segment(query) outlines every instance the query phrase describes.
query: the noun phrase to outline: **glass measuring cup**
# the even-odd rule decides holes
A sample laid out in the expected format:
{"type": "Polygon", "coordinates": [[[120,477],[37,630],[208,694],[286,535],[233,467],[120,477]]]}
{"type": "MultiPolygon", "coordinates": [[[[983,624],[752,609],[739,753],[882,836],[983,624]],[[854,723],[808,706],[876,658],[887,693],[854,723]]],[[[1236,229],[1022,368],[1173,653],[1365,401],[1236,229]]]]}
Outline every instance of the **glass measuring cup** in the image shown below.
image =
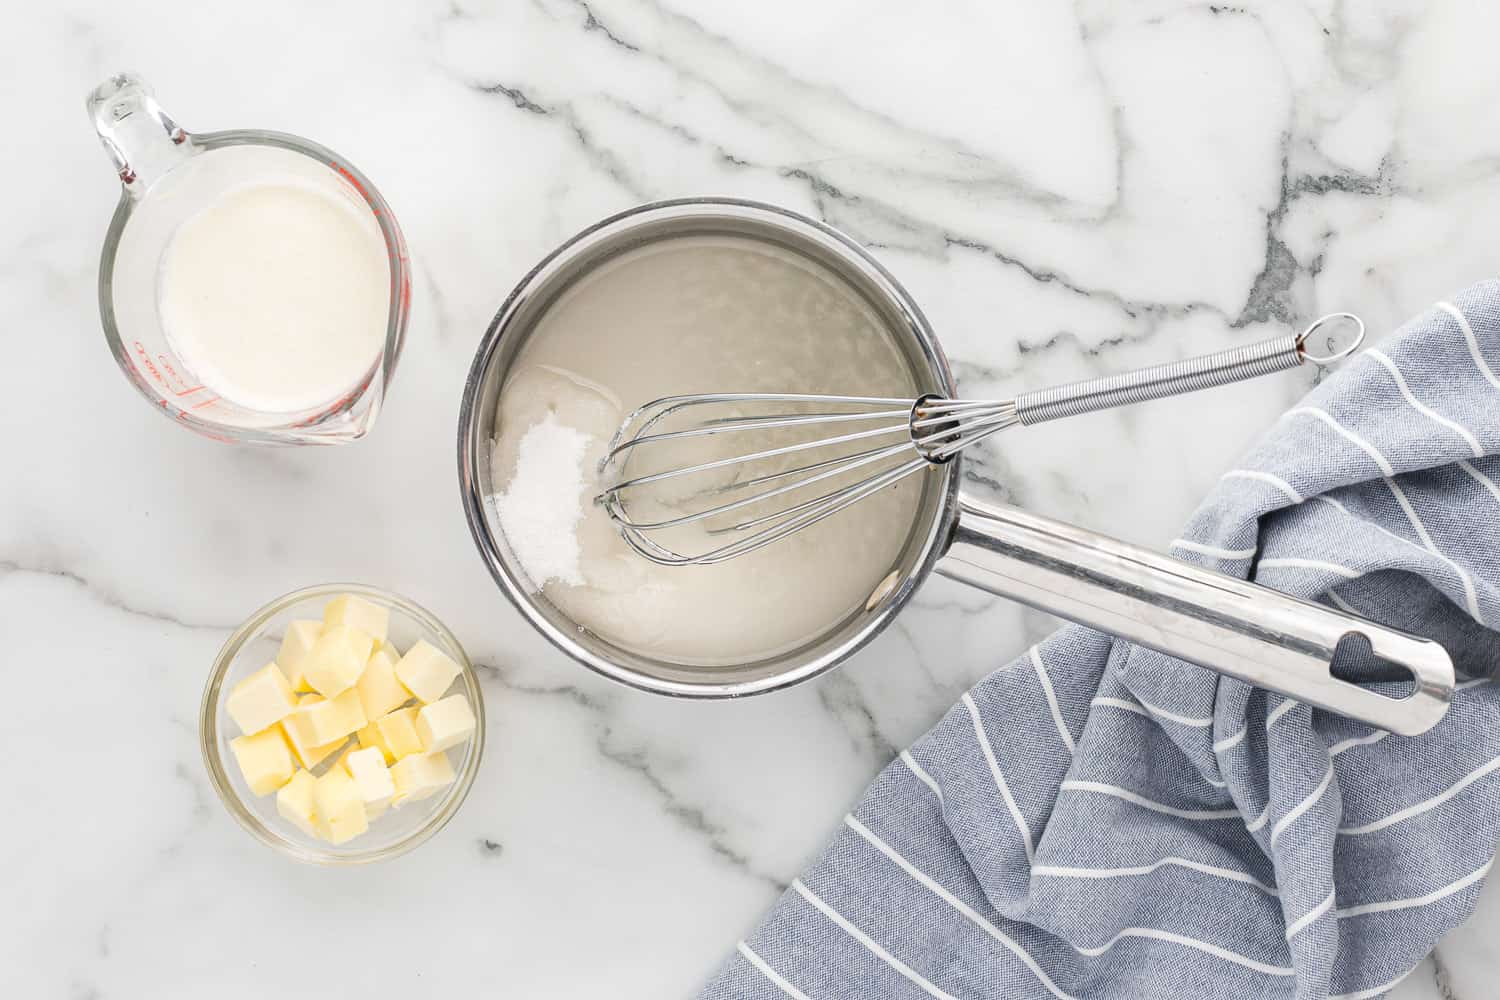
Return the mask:
{"type": "Polygon", "coordinates": [[[334,152],[300,137],[255,129],[189,134],[166,113],[142,79],[119,73],[96,87],[86,104],[97,132],[117,170],[123,190],[102,247],[98,285],[100,313],[105,336],[116,361],[135,387],[161,412],[186,427],[219,441],[270,445],[343,443],[367,433],[377,416],[401,350],[410,305],[411,271],[404,239],[391,210],[367,178],[334,152]],[[239,404],[206,386],[169,340],[157,305],[160,261],[178,227],[225,194],[272,176],[315,188],[371,214],[384,242],[389,276],[389,302],[382,346],[367,371],[335,397],[300,410],[272,412],[239,404]]]}

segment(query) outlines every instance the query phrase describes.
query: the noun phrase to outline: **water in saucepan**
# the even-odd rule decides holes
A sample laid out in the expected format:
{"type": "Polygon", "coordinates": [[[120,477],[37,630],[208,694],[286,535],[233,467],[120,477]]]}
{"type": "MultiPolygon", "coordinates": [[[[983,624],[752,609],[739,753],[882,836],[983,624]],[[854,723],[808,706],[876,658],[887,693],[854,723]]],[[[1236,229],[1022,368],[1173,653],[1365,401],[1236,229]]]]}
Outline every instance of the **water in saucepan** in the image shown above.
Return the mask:
{"type": "MultiPolygon", "coordinates": [[[[680,237],[633,249],[583,277],[548,308],[527,340],[502,391],[492,455],[496,510],[509,545],[536,588],[573,620],[608,641],[642,654],[694,664],[730,663],[777,655],[817,637],[863,605],[901,555],[920,501],[923,476],[911,477],[790,538],[718,565],[677,567],[655,565],[629,549],[604,511],[591,501],[600,488],[596,470],[607,444],[628,412],[650,400],[674,394],[732,391],[854,394],[910,398],[917,393],[908,365],[875,311],[846,284],[817,264],[789,250],[738,237],[680,237]]],[[[746,448],[715,439],[711,447],[746,448]]]]}

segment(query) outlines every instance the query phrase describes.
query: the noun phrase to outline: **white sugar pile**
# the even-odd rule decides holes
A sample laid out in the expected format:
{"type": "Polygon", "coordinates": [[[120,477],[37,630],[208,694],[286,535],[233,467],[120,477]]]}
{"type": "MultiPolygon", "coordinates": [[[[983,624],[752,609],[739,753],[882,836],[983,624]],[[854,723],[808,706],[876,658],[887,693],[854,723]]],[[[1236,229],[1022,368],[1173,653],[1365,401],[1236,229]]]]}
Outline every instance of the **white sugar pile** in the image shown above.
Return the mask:
{"type": "Polygon", "coordinates": [[[504,534],[534,588],[539,589],[552,579],[575,587],[585,584],[580,566],[581,550],[577,531],[584,514],[585,456],[592,437],[559,421],[550,411],[544,419],[530,426],[519,443],[517,464],[506,491],[495,495],[494,500],[504,534]]]}

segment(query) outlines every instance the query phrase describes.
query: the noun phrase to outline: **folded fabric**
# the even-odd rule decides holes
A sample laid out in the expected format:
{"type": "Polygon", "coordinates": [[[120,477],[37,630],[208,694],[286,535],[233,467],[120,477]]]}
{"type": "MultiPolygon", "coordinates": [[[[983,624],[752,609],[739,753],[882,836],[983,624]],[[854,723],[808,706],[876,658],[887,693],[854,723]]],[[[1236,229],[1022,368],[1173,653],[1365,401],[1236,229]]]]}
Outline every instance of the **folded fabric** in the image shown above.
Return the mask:
{"type": "MultiPolygon", "coordinates": [[[[1441,642],[1453,656],[1461,681],[1448,716],[1426,735],[1401,738],[1082,627],[1065,628],[982,682],[876,780],[821,858],[791,887],[701,994],[709,1000],[903,998],[1373,998],[1386,992],[1471,910],[1494,856],[1500,821],[1500,685],[1488,683],[1500,659],[1500,462],[1500,282],[1487,282],[1434,309],[1346,365],[1282,417],[1254,451],[1222,479],[1171,548],[1180,558],[1338,607],[1441,642]]],[[[1400,684],[1368,659],[1351,668],[1360,682],[1395,692],[1400,684]]]]}

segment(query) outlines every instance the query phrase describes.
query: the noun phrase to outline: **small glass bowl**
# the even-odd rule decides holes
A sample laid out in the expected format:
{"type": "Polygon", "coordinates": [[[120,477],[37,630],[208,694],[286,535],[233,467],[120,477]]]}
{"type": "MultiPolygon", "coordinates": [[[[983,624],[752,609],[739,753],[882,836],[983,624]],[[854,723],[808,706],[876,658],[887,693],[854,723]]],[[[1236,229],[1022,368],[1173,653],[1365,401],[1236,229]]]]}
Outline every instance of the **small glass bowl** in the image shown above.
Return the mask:
{"type": "Polygon", "coordinates": [[[430,613],[400,595],[358,584],[327,584],[302,589],[277,598],[251,615],[229,638],[217,656],[207,683],[200,712],[200,744],[211,782],[230,814],[257,839],[301,862],[329,865],[365,864],[398,856],[426,841],[448,822],[464,801],[478,769],[485,737],[485,718],[482,694],[475,671],[455,636],[430,613]],[[228,743],[240,733],[225,711],[228,694],[239,680],[275,659],[286,624],[295,619],[320,619],[326,602],[341,594],[354,594],[390,609],[390,639],[403,651],[422,638],[439,648],[460,666],[459,689],[469,700],[477,723],[471,740],[448,751],[455,768],[455,780],[444,792],[387,812],[371,823],[368,832],[336,846],[312,838],[278,814],[275,793],[259,797],[250,792],[228,743]]]}

